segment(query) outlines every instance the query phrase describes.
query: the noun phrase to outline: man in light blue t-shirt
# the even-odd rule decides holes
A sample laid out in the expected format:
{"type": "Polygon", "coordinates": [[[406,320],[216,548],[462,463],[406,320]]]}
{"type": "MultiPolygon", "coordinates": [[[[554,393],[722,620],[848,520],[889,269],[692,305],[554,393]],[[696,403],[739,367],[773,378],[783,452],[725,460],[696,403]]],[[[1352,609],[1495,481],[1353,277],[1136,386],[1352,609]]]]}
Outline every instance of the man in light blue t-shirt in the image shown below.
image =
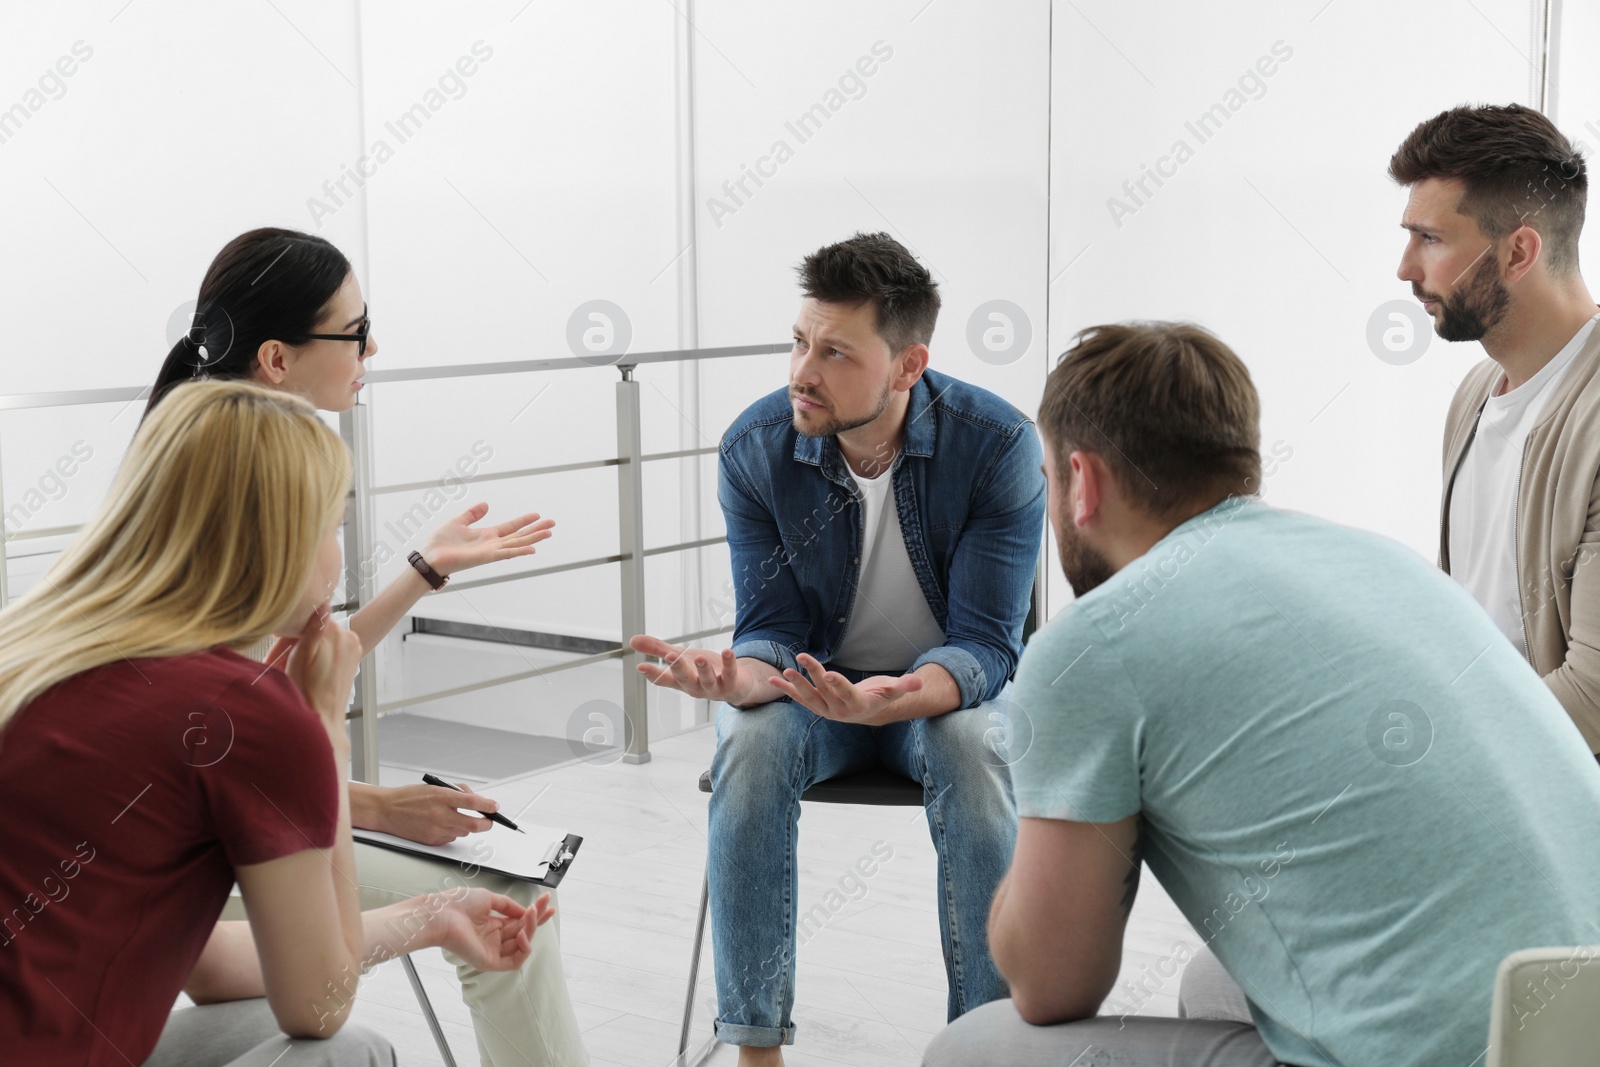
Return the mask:
{"type": "MultiPolygon", "coordinates": [[[[1254,497],[1260,476],[1257,396],[1242,362],[1216,338],[1193,325],[1149,324],[1087,330],[1051,375],[1040,415],[1053,525],[1077,600],[1029,641],[1014,688],[1010,759],[1020,824],[1012,868],[994,896],[990,948],[1013,997],[960,1018],[929,1045],[926,1064],[1066,1065],[1098,1049],[1122,1064],[1472,1066],[1485,1048],[1495,968],[1508,952],[1534,946],[1600,944],[1600,773],[1573,723],[1537,675],[1465,592],[1410,550],[1378,536],[1267,507],[1254,497]],[[1184,981],[1180,1019],[1139,1018],[1125,1008],[1095,1018],[1114,982],[1142,861],[1148,864],[1210,950],[1246,997],[1250,1022],[1193,1016],[1211,992],[1184,981]]],[[[1517,1017],[1532,1026],[1544,1001],[1522,990],[1517,1017]]],[[[1173,988],[1187,950],[1154,969],[1173,988]]]]}

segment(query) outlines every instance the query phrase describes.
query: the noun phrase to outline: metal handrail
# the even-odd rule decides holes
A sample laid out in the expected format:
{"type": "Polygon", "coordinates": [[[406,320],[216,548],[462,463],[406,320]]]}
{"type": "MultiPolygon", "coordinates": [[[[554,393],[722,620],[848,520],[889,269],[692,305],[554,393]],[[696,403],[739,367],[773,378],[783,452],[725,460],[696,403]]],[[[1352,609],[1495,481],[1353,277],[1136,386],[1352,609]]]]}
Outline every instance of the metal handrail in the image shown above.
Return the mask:
{"type": "Polygon", "coordinates": [[[521,361],[511,361],[414,368],[398,368],[369,371],[363,380],[374,383],[390,383],[444,378],[604,367],[628,369],[645,364],[683,362],[689,359],[700,360],[788,352],[792,347],[792,341],[779,344],[748,345],[684,350],[670,350],[642,353],[630,353],[615,357],[567,357],[521,361]]]}
{"type": "Polygon", "coordinates": [[[0,410],[14,410],[62,406],[78,406],[102,403],[129,402],[148,398],[150,386],[136,387],[114,387],[98,389],[72,390],[40,393],[0,395],[0,410]]]}
{"type": "MultiPolygon", "coordinates": [[[[448,689],[378,704],[375,709],[379,714],[388,711],[493,687],[515,681],[538,677],[611,659],[622,658],[629,651],[625,646],[566,661],[505,676],[500,676],[448,689]]],[[[731,625],[711,628],[680,635],[675,635],[664,639],[667,643],[676,645],[726,632],[732,629],[731,625]]]]}
{"type": "MultiPolygon", "coordinates": [[[[605,459],[518,469],[484,475],[475,475],[470,481],[474,482],[509,479],[622,465],[623,460],[619,458],[605,459]]],[[[435,479],[375,487],[371,491],[373,495],[440,487],[440,480],[435,479]]],[[[642,462],[689,457],[713,453],[719,450],[713,446],[702,448],[641,455],[642,462]]]]}
{"type": "MultiPolygon", "coordinates": [[[[791,343],[754,345],[630,354],[602,361],[596,357],[565,357],[549,359],[375,370],[367,373],[364,380],[371,383],[387,383],[556,370],[613,367],[630,369],[636,365],[778,353],[790,350],[791,343]]],[[[0,395],[0,411],[134,401],[149,398],[149,385],[0,395]]]]}
{"type": "Polygon", "coordinates": [[[68,535],[78,532],[82,529],[82,524],[77,525],[47,528],[35,531],[22,531],[15,533],[4,533],[4,540],[16,541],[68,535]]]}
{"type": "MultiPolygon", "coordinates": [[[[520,579],[625,562],[632,558],[632,553],[619,553],[524,571],[520,571],[452,584],[451,588],[457,591],[497,584],[520,579]]],[[[646,558],[667,553],[692,549],[722,543],[726,540],[725,535],[645,549],[642,554],[646,558]]]]}
{"type": "MultiPolygon", "coordinates": [[[[624,462],[620,459],[607,459],[561,464],[476,475],[463,479],[463,483],[474,483],[618,466],[624,462]]],[[[5,540],[16,541],[71,535],[81,531],[84,525],[79,524],[4,534],[5,540]]],[[[374,487],[369,491],[372,496],[408,491],[439,488],[441,484],[437,478],[422,481],[374,487]]],[[[650,454],[641,457],[642,462],[681,458],[715,453],[719,450],[715,446],[650,454]]],[[[646,555],[658,554],[671,548],[646,550],[646,555]]],[[[607,557],[597,562],[615,562],[622,557],[607,557]]],[[[677,547],[696,547],[687,543],[677,547]]],[[[464,588],[465,584],[458,584],[456,588],[464,588]]]]}
{"type": "MultiPolygon", "coordinates": [[[[450,589],[458,591],[615,563],[622,565],[623,634],[618,648],[543,667],[386,702],[377,700],[376,659],[368,654],[357,678],[352,717],[361,721],[353,731],[353,774],[367,781],[377,781],[377,717],[384,712],[613,659],[623,659],[624,712],[629,726],[625,762],[641,763],[649,760],[645,678],[632,668],[642,657],[628,646],[630,638],[644,631],[644,558],[724,543],[725,535],[647,548],[643,544],[642,463],[712,454],[716,446],[646,454],[640,450],[639,385],[632,373],[637,365],[784,353],[791,345],[783,343],[629,354],[602,363],[592,356],[369,371],[364,380],[377,384],[604,367],[611,366],[622,374],[617,387],[618,457],[473,475],[460,481],[469,483],[618,467],[619,553],[454,583],[450,589]]],[[[348,592],[342,608],[353,612],[373,597],[372,579],[359,573],[357,561],[371,558],[375,550],[372,505],[378,495],[439,487],[438,480],[372,485],[370,403],[360,403],[340,416],[340,432],[351,448],[355,478],[350,512],[345,525],[348,592]]],[[[148,386],[0,395],[0,411],[139,401],[148,397],[148,386]]],[[[7,542],[70,535],[83,529],[81,524],[13,533],[0,531],[0,604],[5,603],[7,542]]],[[[675,645],[729,631],[728,625],[668,638],[675,645]]],[[[0,512],[5,497],[0,485],[0,512]]]]}

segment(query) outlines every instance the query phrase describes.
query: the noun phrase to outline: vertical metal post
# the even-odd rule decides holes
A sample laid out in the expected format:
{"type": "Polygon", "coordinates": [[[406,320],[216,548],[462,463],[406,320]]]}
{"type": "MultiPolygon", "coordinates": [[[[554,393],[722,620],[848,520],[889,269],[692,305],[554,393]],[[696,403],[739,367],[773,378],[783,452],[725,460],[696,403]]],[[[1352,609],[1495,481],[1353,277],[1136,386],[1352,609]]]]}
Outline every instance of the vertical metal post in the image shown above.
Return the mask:
{"type": "MultiPolygon", "coordinates": [[[[1052,269],[1051,255],[1054,245],[1053,216],[1053,135],[1054,41],[1053,15],[1055,6],[1052,1],[1047,7],[1046,58],[1046,139],[1044,257],[1044,283],[1043,376],[1040,383],[1046,380],[1051,369],[1050,355],[1052,351],[1051,314],[1053,297],[1052,284],[1055,276],[1052,269]]],[[[1036,628],[1042,628],[1048,616],[1048,576],[1051,565],[1050,555],[1050,528],[1048,519],[1043,525],[1032,594],[1036,628]]]]}
{"type": "Polygon", "coordinates": [[[1048,575],[1054,563],[1051,551],[1051,541],[1052,533],[1048,520],[1043,524],[1040,547],[1036,563],[1036,570],[1032,595],[1035,612],[1035,628],[1042,628],[1050,616],[1049,591],[1048,575]]]}
{"type": "MultiPolygon", "coordinates": [[[[375,587],[375,521],[372,491],[373,486],[370,406],[359,402],[348,411],[340,414],[340,432],[351,452],[353,481],[352,493],[344,527],[346,576],[345,595],[350,614],[372,600],[375,587]]],[[[377,649],[367,649],[355,682],[355,709],[358,713],[352,733],[351,777],[364,782],[377,783],[379,774],[379,756],[376,708],[378,704],[377,649]]]]}
{"type": "Polygon", "coordinates": [[[8,576],[7,541],[9,534],[5,529],[3,521],[4,511],[4,497],[3,482],[0,482],[0,611],[9,603],[8,588],[8,576]]]}
{"type": "MultiPolygon", "coordinates": [[[[678,298],[678,348],[688,350],[699,348],[698,249],[695,141],[695,0],[683,0],[682,17],[674,21],[675,35],[677,246],[685,250],[677,260],[678,298]]],[[[690,450],[702,445],[700,430],[701,364],[697,358],[678,363],[679,449],[690,450]]],[[[699,632],[705,627],[706,603],[701,549],[680,553],[683,609],[679,633],[699,632]]],[[[680,534],[683,541],[701,540],[702,456],[688,456],[678,462],[682,488],[680,503],[680,534]]],[[[703,700],[683,701],[690,720],[680,720],[680,728],[711,721],[711,702],[703,700]]]]}
{"type": "Polygon", "coordinates": [[[645,632],[643,503],[640,401],[639,383],[633,379],[633,365],[619,365],[622,377],[616,388],[616,416],[618,447],[619,552],[623,557],[620,564],[623,708],[626,722],[624,762],[639,764],[650,761],[648,742],[647,680],[635,668],[642,658],[628,646],[632,637],[645,632]]]}
{"type": "Polygon", "coordinates": [[[1539,55],[1536,67],[1536,97],[1538,110],[1553,122],[1556,121],[1556,103],[1554,89],[1554,64],[1552,55],[1553,39],[1552,23],[1558,16],[1559,0],[1545,0],[1535,6],[1536,44],[1539,55]]]}

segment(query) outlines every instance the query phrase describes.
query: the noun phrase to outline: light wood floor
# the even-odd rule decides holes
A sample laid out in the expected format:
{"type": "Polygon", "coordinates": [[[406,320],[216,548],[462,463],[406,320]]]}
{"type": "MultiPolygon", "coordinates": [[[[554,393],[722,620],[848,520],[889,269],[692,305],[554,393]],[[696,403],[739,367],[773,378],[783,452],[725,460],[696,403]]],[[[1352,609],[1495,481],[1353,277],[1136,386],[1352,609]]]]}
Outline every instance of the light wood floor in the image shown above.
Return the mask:
{"type": "MultiPolygon", "coordinates": [[[[705,852],[707,798],[695,787],[715,748],[712,729],[702,728],[652,744],[653,760],[646,765],[570,766],[490,788],[510,812],[533,800],[524,817],[545,824],[563,824],[586,837],[582,852],[560,890],[561,932],[567,977],[588,1050],[596,1066],[666,1067],[675,1057],[705,852]]],[[[800,899],[802,913],[817,902],[876,841],[888,842],[895,854],[870,880],[865,897],[846,904],[822,931],[798,948],[796,1044],[785,1053],[793,1066],[915,1067],[926,1042],[945,1024],[946,992],[934,904],[935,858],[921,810],[806,804],[801,820],[800,899]]],[[[1145,970],[1172,956],[1179,941],[1192,952],[1201,941],[1147,871],[1129,926],[1122,979],[1156,990],[1141,1000],[1140,1015],[1175,1015],[1178,978],[1151,978],[1145,970]]],[[[363,981],[353,1018],[385,1033],[407,1067],[442,1064],[399,963],[388,963],[363,981]]],[[[468,1011],[461,1001],[453,970],[436,950],[414,956],[460,1065],[479,1064],[468,1011]]],[[[713,997],[708,942],[696,1004],[694,1048],[708,1035],[713,997]]],[[[736,1063],[736,1050],[721,1046],[708,1062],[721,1067],[736,1063]]]]}

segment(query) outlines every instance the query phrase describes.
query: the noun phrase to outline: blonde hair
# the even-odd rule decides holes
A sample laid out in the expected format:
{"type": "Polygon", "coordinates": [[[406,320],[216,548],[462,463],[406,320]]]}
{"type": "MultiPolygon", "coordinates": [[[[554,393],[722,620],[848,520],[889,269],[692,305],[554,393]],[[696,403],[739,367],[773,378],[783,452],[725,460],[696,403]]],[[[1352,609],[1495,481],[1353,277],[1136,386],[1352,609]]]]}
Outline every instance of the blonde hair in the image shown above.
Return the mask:
{"type": "Polygon", "coordinates": [[[243,646],[256,643],[285,627],[298,607],[326,532],[341,517],[350,480],[350,459],[343,443],[305,401],[286,393],[243,382],[201,381],[177,387],[140,426],[100,510],[35,587],[0,614],[0,731],[20,708],[68,677],[112,662],[190,654],[220,645],[243,646]]]}

